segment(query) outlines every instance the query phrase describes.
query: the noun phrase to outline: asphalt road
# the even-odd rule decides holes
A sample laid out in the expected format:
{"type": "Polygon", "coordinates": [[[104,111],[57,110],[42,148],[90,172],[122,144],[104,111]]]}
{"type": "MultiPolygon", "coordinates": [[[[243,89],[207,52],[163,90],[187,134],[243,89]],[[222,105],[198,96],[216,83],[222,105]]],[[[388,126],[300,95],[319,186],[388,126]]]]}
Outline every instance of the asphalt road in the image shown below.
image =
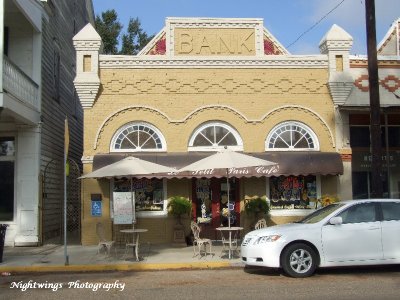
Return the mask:
{"type": "Polygon", "coordinates": [[[275,270],[238,268],[232,269],[130,272],[76,273],[50,274],[25,274],[5,276],[0,276],[0,299],[7,299],[145,299],[240,299],[308,299],[328,300],[332,299],[367,300],[400,299],[400,266],[367,268],[319,270],[313,277],[302,279],[290,278],[275,270]]]}

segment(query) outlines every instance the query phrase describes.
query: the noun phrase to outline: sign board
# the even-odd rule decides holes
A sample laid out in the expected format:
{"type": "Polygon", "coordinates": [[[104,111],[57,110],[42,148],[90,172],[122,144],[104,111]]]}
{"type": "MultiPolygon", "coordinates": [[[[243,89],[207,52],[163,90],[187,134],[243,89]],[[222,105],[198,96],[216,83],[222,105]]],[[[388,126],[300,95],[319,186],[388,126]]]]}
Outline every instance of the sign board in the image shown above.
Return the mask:
{"type": "Polygon", "coordinates": [[[91,216],[93,216],[97,217],[102,216],[102,195],[100,194],[91,194],[91,216]]]}
{"type": "Polygon", "coordinates": [[[102,216],[102,202],[100,201],[91,201],[91,216],[102,216]]]}
{"type": "Polygon", "coordinates": [[[130,192],[114,192],[113,195],[113,200],[114,220],[114,224],[132,224],[134,221],[133,205],[134,201],[133,202],[132,195],[134,195],[130,192]]]}

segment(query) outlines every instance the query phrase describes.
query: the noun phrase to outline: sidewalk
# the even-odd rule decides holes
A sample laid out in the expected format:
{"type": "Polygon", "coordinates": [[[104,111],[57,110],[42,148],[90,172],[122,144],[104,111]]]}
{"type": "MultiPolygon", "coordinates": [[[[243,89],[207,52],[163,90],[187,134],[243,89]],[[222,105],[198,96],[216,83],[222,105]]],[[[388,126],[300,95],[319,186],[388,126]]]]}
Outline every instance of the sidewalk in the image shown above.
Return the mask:
{"type": "Polygon", "coordinates": [[[97,254],[97,246],[68,245],[67,252],[69,264],[65,265],[64,245],[59,245],[51,244],[38,247],[4,247],[3,261],[0,265],[0,273],[12,273],[53,272],[70,272],[111,271],[115,270],[120,271],[137,271],[152,270],[175,269],[205,269],[239,267],[244,267],[237,252],[229,260],[225,251],[222,257],[220,256],[222,248],[221,243],[215,242],[212,249],[214,255],[200,256],[194,256],[193,250],[193,246],[179,247],[168,245],[141,244],[140,249],[140,261],[136,261],[131,254],[124,258],[123,257],[126,248],[116,247],[117,253],[112,248],[110,257],[103,253],[97,254]]]}

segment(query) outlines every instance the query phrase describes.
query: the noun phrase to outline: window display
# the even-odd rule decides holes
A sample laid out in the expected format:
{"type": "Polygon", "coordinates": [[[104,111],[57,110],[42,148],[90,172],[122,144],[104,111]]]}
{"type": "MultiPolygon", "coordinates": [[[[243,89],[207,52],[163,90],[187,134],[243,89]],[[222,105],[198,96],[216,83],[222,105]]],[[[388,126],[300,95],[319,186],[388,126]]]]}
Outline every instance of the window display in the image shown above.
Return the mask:
{"type": "MultiPolygon", "coordinates": [[[[132,187],[135,197],[135,208],[136,212],[145,211],[162,211],[165,209],[165,205],[163,187],[163,179],[151,179],[143,178],[141,179],[132,179],[132,187]]],[[[126,192],[131,191],[131,181],[125,178],[123,179],[118,179],[114,180],[114,192],[126,192]]]]}
{"type": "Polygon", "coordinates": [[[300,209],[315,208],[315,204],[317,200],[316,176],[281,176],[279,177],[270,177],[270,201],[271,209],[300,209]]]}

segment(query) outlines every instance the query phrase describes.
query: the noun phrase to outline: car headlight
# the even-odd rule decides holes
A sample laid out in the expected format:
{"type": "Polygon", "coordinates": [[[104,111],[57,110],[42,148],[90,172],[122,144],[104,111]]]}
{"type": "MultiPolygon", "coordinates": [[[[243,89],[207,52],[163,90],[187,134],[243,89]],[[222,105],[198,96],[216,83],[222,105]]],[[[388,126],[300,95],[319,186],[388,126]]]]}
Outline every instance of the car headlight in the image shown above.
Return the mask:
{"type": "Polygon", "coordinates": [[[255,245],[260,244],[271,242],[274,242],[277,241],[280,237],[281,239],[281,235],[271,235],[267,236],[259,237],[257,240],[256,239],[254,243],[255,245]]]}

